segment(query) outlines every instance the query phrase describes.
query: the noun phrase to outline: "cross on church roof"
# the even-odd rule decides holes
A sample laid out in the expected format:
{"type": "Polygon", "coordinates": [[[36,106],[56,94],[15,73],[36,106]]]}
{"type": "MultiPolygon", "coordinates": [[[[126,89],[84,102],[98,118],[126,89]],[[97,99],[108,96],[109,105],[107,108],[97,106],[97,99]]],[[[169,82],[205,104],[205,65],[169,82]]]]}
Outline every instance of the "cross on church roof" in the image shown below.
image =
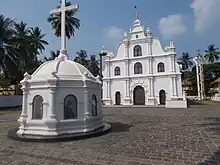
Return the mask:
{"type": "Polygon", "coordinates": [[[137,8],[137,6],[134,6],[135,10],[135,13],[136,19],[139,19],[139,15],[140,13],[137,8]]]}
{"type": "Polygon", "coordinates": [[[66,32],[65,28],[66,18],[66,11],[69,11],[79,9],[79,5],[74,5],[66,6],[66,0],[60,0],[61,5],[60,5],[61,7],[57,9],[52,10],[51,9],[50,14],[61,13],[61,49],[60,53],[63,54],[65,54],[67,57],[66,44],[66,32]]]}

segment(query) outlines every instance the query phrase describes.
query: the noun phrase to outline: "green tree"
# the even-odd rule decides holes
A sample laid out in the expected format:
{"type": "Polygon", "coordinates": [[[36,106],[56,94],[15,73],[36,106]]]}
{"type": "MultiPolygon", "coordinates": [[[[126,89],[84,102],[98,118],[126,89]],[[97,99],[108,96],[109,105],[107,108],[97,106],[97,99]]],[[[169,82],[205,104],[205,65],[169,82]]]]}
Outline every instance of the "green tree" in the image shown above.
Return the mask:
{"type": "Polygon", "coordinates": [[[87,59],[88,56],[86,51],[84,50],[80,50],[80,52],[76,52],[77,56],[74,60],[76,62],[86,67],[87,69],[88,67],[89,61],[87,59]]]}
{"type": "MultiPolygon", "coordinates": [[[[80,21],[79,19],[75,17],[76,12],[78,11],[76,10],[72,10],[70,11],[66,11],[66,35],[69,40],[73,35],[74,37],[75,30],[80,28],[80,21]]],[[[52,27],[55,31],[55,35],[58,37],[62,36],[61,35],[61,13],[54,13],[56,14],[51,14],[48,19],[47,19],[50,24],[51,22],[52,27]]],[[[66,6],[70,6],[71,4],[71,2],[67,2],[66,5],[66,6]]],[[[59,8],[60,8],[60,6],[56,7],[59,8]]]]}
{"type": "Polygon", "coordinates": [[[32,42],[31,43],[33,44],[33,48],[36,50],[36,54],[38,54],[42,53],[45,49],[45,45],[46,45],[50,44],[48,42],[44,40],[44,38],[46,34],[42,34],[42,30],[38,27],[34,27],[33,29],[32,27],[30,31],[29,31],[32,42]]]}
{"type": "Polygon", "coordinates": [[[50,57],[49,58],[45,57],[44,58],[45,61],[48,61],[53,60],[57,57],[59,56],[60,52],[58,49],[55,53],[55,51],[51,51],[50,53],[50,57]]]}
{"type": "Polygon", "coordinates": [[[6,18],[2,15],[0,15],[0,72],[3,72],[6,78],[8,78],[8,72],[14,68],[16,68],[17,60],[19,58],[18,53],[18,51],[16,47],[13,43],[14,29],[13,30],[14,24],[15,22],[9,18],[6,18]]]}
{"type": "Polygon", "coordinates": [[[220,51],[218,51],[218,47],[217,49],[214,44],[210,45],[209,45],[207,50],[205,50],[206,55],[205,53],[204,57],[207,61],[208,59],[208,62],[213,63],[219,59],[220,51]]]}
{"type": "Polygon", "coordinates": [[[96,56],[95,55],[91,55],[90,58],[89,62],[88,63],[88,70],[95,76],[99,75],[100,70],[99,67],[99,62],[100,61],[96,60],[96,56]]]}
{"type": "Polygon", "coordinates": [[[189,68],[189,67],[193,66],[192,57],[190,57],[188,52],[183,52],[181,57],[178,59],[180,62],[181,65],[182,63],[182,70],[188,70],[189,68]]]}

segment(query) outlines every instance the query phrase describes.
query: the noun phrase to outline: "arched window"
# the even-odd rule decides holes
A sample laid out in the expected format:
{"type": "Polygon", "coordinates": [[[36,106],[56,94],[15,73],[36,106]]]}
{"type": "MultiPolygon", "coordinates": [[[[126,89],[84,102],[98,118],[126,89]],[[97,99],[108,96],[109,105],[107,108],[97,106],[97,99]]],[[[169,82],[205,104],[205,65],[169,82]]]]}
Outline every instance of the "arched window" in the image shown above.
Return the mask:
{"type": "Polygon", "coordinates": [[[140,62],[136,62],[138,63],[135,63],[134,68],[134,74],[142,74],[142,64],[140,62]]]}
{"type": "Polygon", "coordinates": [[[158,65],[158,72],[165,72],[165,68],[164,63],[160,62],[158,65]]]}
{"type": "Polygon", "coordinates": [[[114,72],[115,76],[120,76],[120,68],[119,67],[115,67],[114,72]]]}
{"type": "Polygon", "coordinates": [[[73,95],[69,95],[65,97],[64,102],[64,117],[65,121],[67,119],[76,119],[77,117],[77,98],[73,95]]]}
{"type": "Polygon", "coordinates": [[[38,95],[36,96],[35,96],[33,100],[32,113],[32,119],[39,120],[41,120],[43,117],[43,100],[42,96],[38,95]]]}
{"type": "Polygon", "coordinates": [[[134,48],[134,57],[141,56],[142,56],[142,47],[140,45],[136,45],[134,48]]]}
{"type": "Polygon", "coordinates": [[[93,95],[92,98],[92,116],[97,116],[97,99],[95,95],[93,95]]]}

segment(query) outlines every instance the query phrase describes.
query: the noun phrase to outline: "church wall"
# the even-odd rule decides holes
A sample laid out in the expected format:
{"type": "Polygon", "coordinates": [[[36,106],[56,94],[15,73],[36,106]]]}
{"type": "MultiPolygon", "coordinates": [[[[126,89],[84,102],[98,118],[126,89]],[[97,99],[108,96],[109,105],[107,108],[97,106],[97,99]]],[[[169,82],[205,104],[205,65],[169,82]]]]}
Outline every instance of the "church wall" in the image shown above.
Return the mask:
{"type": "Polygon", "coordinates": [[[110,77],[116,77],[125,76],[125,62],[123,61],[116,61],[118,62],[114,61],[116,62],[112,62],[110,66],[110,77]],[[120,76],[115,76],[114,71],[116,67],[120,67],[120,76]]]}
{"type": "Polygon", "coordinates": [[[129,75],[132,76],[136,77],[141,76],[145,74],[147,74],[148,70],[148,60],[146,59],[140,59],[138,60],[130,60],[129,65],[130,71],[129,75]],[[139,62],[142,64],[142,74],[134,74],[134,67],[135,63],[136,63],[139,62]]]}
{"type": "Polygon", "coordinates": [[[172,94],[172,79],[169,77],[155,77],[154,80],[154,94],[158,105],[159,103],[159,94],[160,90],[165,90],[166,94],[166,98],[169,99],[171,98],[172,94]]]}
{"type": "Polygon", "coordinates": [[[125,103],[124,102],[123,99],[125,96],[125,89],[124,91],[125,85],[125,81],[123,80],[116,80],[112,81],[112,82],[110,86],[111,90],[111,97],[113,105],[117,104],[115,102],[115,96],[116,92],[120,92],[121,96],[121,104],[125,103]]]}
{"type": "Polygon", "coordinates": [[[171,71],[170,60],[169,56],[160,56],[162,57],[157,57],[153,58],[153,73],[159,74],[170,73],[171,71]],[[162,73],[158,72],[158,68],[157,67],[160,62],[164,63],[165,68],[165,72],[160,72],[162,73]]]}
{"type": "Polygon", "coordinates": [[[123,59],[125,55],[124,52],[125,54],[125,45],[124,44],[120,44],[118,48],[117,47],[116,57],[115,55],[114,59],[123,59]]]}
{"type": "Polygon", "coordinates": [[[179,97],[182,97],[183,96],[182,83],[181,79],[181,75],[178,75],[177,78],[177,92],[179,97]]]}
{"type": "Polygon", "coordinates": [[[58,119],[59,120],[63,120],[64,116],[64,100],[66,96],[70,95],[74,95],[77,99],[77,104],[78,102],[77,108],[78,118],[83,117],[84,117],[84,92],[81,91],[85,89],[83,88],[75,87],[77,88],[70,87],[72,88],[60,88],[56,91],[57,93],[55,100],[56,104],[56,111],[58,119]]]}
{"type": "Polygon", "coordinates": [[[156,54],[156,55],[160,54],[164,54],[165,53],[162,48],[161,44],[159,40],[154,38],[152,41],[152,54],[156,54]]]}
{"type": "MultiPolygon", "coordinates": [[[[138,41],[132,42],[130,42],[129,51],[129,58],[135,58],[134,55],[134,48],[136,45],[140,45],[142,49],[142,56],[147,56],[148,51],[147,48],[147,43],[143,42],[144,41],[141,42],[137,40],[138,41]]],[[[141,57],[139,56],[140,57],[135,57],[137,58],[141,57]]]]}

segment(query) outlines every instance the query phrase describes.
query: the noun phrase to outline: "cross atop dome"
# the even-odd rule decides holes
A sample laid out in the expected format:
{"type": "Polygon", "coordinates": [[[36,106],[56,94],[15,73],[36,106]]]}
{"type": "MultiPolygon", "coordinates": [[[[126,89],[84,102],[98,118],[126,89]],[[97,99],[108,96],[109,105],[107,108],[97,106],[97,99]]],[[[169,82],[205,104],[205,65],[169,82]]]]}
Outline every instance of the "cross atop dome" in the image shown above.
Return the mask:
{"type": "Polygon", "coordinates": [[[139,19],[139,15],[140,13],[137,8],[137,6],[134,6],[135,10],[135,13],[134,14],[137,20],[139,19]]]}
{"type": "Polygon", "coordinates": [[[63,56],[67,57],[66,41],[66,31],[65,27],[66,21],[66,11],[76,10],[79,9],[79,5],[74,5],[66,6],[66,0],[60,0],[61,7],[57,9],[52,10],[51,9],[50,14],[61,13],[61,44],[60,55],[58,56],[63,56]]]}

